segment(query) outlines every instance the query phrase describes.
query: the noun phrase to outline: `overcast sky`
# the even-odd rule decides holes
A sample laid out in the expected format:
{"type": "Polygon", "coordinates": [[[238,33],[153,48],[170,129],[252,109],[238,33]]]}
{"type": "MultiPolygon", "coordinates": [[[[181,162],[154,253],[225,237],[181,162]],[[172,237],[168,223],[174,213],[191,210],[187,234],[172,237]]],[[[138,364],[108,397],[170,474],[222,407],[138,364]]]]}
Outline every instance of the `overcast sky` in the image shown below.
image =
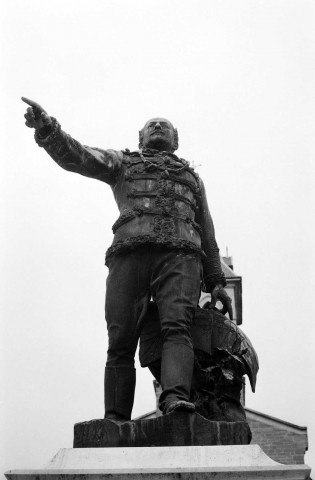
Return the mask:
{"type": "MultiPolygon", "coordinates": [[[[204,181],[221,253],[228,247],[237,274],[243,276],[243,329],[257,349],[260,361],[257,390],[253,396],[247,387],[247,407],[308,428],[310,448],[305,461],[315,466],[314,311],[314,151],[314,57],[314,2],[307,0],[132,0],[54,0],[1,0],[2,80],[2,139],[1,186],[4,228],[1,232],[1,296],[2,346],[1,373],[4,383],[1,393],[3,420],[3,450],[1,470],[40,466],[50,460],[60,447],[72,447],[73,423],[103,417],[103,375],[107,345],[104,304],[106,274],[104,255],[112,240],[111,226],[119,215],[109,186],[60,169],[34,142],[33,131],[24,126],[22,95],[34,99],[61,122],[62,128],[84,144],[105,148],[138,148],[138,131],[150,117],[161,116],[169,118],[179,130],[179,156],[200,165],[197,170],[204,181]]],[[[137,391],[133,417],[156,408],[151,374],[138,367],[137,391]]]]}

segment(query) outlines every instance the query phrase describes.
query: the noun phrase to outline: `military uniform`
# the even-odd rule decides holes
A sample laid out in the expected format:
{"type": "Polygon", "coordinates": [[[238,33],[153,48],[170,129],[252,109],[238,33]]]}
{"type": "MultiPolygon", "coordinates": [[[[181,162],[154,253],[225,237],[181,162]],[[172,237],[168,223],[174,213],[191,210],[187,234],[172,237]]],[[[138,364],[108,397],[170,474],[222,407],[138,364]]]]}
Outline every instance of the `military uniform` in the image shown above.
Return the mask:
{"type": "Polygon", "coordinates": [[[54,118],[52,125],[34,133],[36,140],[62,168],[105,182],[111,186],[120,214],[113,227],[114,239],[106,254],[106,263],[109,267],[105,310],[109,339],[108,355],[105,373],[105,416],[111,418],[130,419],[135,381],[134,358],[141,327],[150,299],[154,299],[158,307],[163,337],[161,380],[163,391],[160,408],[164,411],[170,402],[177,399],[188,400],[193,366],[193,354],[190,330],[191,321],[199,298],[201,281],[208,292],[218,283],[225,284],[211,218],[202,181],[186,161],[169,152],[146,150],[138,152],[106,150],[84,146],[62,131],[58,122],[54,118]]]}

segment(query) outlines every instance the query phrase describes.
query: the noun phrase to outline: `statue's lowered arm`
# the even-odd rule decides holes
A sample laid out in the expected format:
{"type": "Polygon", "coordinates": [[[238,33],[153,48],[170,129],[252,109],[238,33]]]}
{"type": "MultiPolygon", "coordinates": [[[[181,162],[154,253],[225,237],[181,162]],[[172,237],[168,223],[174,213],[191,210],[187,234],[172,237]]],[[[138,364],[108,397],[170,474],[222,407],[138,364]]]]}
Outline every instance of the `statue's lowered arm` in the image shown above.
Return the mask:
{"type": "Polygon", "coordinates": [[[22,96],[22,100],[29,105],[25,117],[27,127],[35,129],[35,139],[39,146],[43,147],[58,165],[66,170],[78,173],[88,177],[95,178],[110,184],[114,184],[120,169],[123,153],[113,150],[104,150],[83,145],[62,130],[57,120],[53,117],[49,116],[45,110],[37,103],[22,96]]]}
{"type": "Polygon", "coordinates": [[[210,306],[210,308],[214,308],[217,300],[221,301],[223,305],[223,313],[228,312],[231,320],[233,316],[231,301],[227,294],[223,288],[226,283],[225,277],[222,271],[219,250],[215,237],[215,232],[213,223],[209,209],[204,184],[200,178],[200,199],[196,219],[202,230],[202,248],[206,255],[206,257],[203,262],[203,274],[206,291],[211,293],[212,299],[210,306]]]}

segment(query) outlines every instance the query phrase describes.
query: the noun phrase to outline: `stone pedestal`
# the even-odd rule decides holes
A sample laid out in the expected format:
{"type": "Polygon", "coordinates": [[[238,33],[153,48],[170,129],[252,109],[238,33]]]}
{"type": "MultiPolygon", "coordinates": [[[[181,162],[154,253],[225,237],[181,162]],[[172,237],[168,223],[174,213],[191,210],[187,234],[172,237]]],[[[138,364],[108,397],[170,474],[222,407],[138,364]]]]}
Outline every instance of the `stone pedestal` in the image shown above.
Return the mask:
{"type": "Polygon", "coordinates": [[[46,467],[41,469],[8,471],[5,475],[8,480],[136,480],[259,480],[306,480],[310,474],[310,468],[305,465],[282,465],[272,460],[256,445],[232,446],[200,446],[178,447],[100,448],[87,448],[61,449],[46,467]]]}
{"type": "Polygon", "coordinates": [[[224,422],[210,421],[198,414],[194,413],[189,414],[185,412],[175,411],[170,414],[150,419],[140,419],[120,424],[107,419],[93,420],[75,424],[74,429],[74,448],[117,447],[141,447],[164,446],[176,446],[221,445],[246,445],[250,443],[251,437],[250,428],[246,422],[224,422]]]}

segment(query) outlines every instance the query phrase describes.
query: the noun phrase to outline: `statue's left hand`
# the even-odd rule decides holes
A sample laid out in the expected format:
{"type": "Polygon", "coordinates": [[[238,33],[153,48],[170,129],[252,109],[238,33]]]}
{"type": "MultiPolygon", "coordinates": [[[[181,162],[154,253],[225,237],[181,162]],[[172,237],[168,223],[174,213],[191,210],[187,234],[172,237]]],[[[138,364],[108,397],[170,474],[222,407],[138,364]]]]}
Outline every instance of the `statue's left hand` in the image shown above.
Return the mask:
{"type": "Polygon", "coordinates": [[[217,284],[213,289],[211,293],[211,301],[208,305],[204,305],[210,309],[214,309],[216,305],[217,301],[219,301],[222,303],[223,307],[220,311],[223,315],[227,313],[228,313],[230,319],[233,320],[233,312],[231,299],[226,292],[223,287],[222,284],[217,284]]]}

